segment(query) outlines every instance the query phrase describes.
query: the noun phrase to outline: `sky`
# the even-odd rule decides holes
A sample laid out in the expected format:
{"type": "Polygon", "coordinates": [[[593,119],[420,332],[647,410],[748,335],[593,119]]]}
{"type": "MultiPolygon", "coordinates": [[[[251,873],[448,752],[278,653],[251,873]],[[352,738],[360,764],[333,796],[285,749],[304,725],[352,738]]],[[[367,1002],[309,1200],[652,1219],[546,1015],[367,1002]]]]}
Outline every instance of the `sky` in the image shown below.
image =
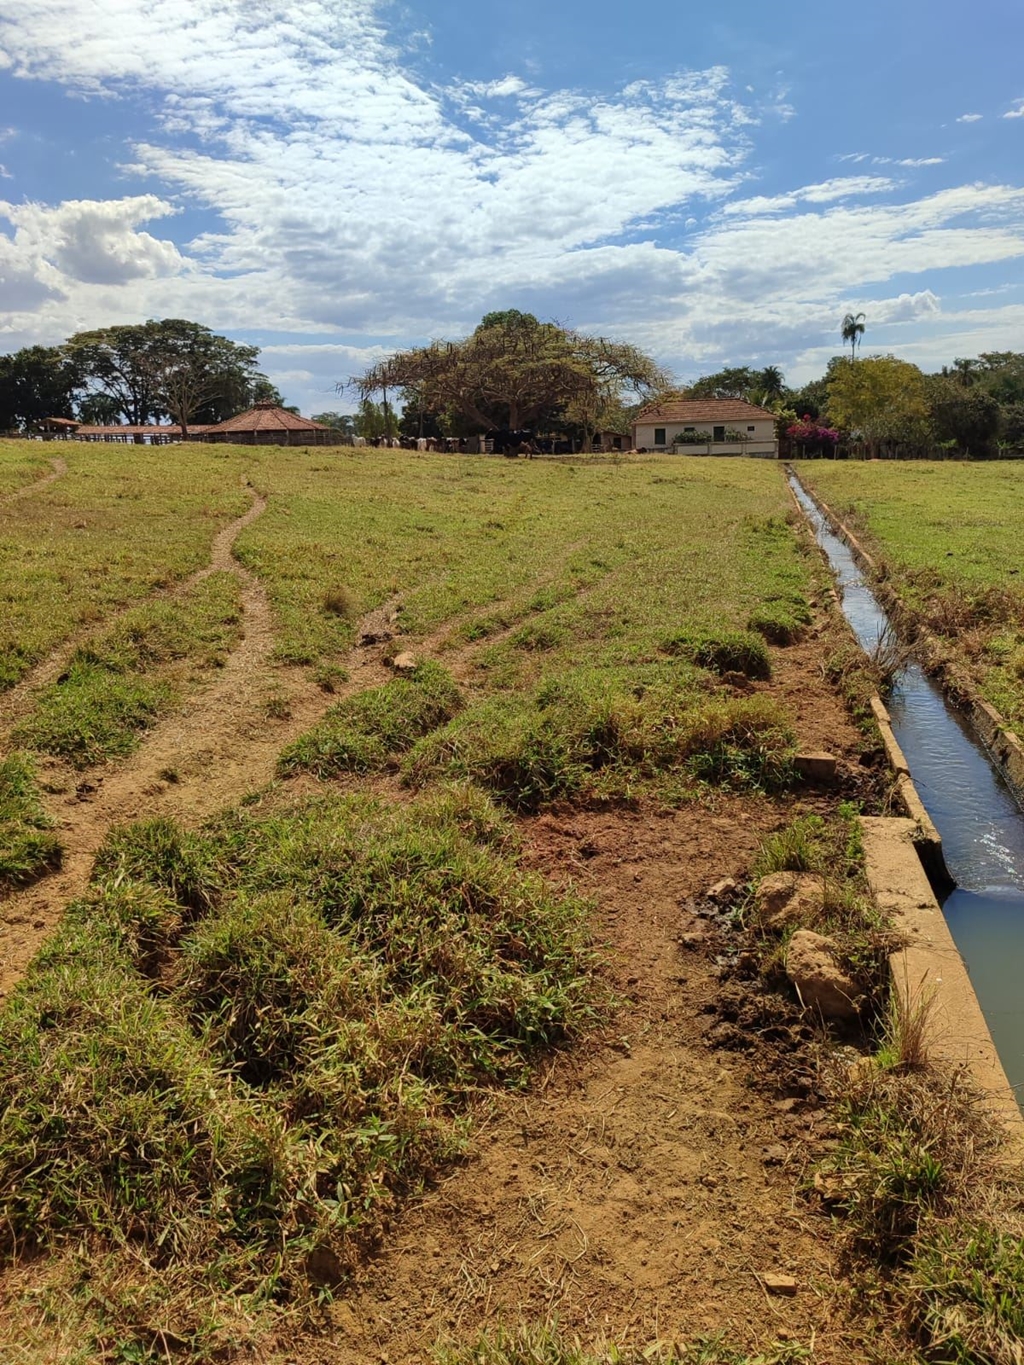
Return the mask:
{"type": "Polygon", "coordinates": [[[840,321],[848,310],[866,314],[863,354],[890,352],[930,369],[987,350],[1024,349],[1024,12],[1021,0],[869,0],[831,6],[816,0],[631,0],[409,0],[4,0],[0,13],[0,351],[58,342],[79,328],[176,315],[262,348],[262,368],[305,413],[353,408],[334,388],[392,349],[468,333],[486,311],[511,307],[644,346],[683,383],[728,364],[778,365],[794,385],[818,376],[840,347],[840,321]]]}

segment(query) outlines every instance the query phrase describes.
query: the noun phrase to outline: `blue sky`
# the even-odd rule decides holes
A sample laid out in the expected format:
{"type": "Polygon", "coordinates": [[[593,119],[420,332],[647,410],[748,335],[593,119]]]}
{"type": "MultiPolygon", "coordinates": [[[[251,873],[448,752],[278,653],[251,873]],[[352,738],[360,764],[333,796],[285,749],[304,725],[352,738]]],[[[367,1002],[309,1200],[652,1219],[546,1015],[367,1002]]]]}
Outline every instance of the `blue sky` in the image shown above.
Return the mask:
{"type": "Polygon", "coordinates": [[[866,312],[865,353],[888,350],[930,368],[987,349],[1024,349],[1024,15],[1020,0],[985,0],[972,8],[942,0],[863,0],[855,6],[789,3],[531,0],[497,6],[462,0],[298,0],[3,0],[0,24],[0,349],[57,341],[82,326],[183,315],[264,347],[264,368],[305,412],[341,405],[332,388],[386,350],[432,337],[464,334],[488,309],[515,306],[645,345],[683,381],[726,364],[779,364],[793,383],[816,376],[836,349],[842,314],[866,312]]]}

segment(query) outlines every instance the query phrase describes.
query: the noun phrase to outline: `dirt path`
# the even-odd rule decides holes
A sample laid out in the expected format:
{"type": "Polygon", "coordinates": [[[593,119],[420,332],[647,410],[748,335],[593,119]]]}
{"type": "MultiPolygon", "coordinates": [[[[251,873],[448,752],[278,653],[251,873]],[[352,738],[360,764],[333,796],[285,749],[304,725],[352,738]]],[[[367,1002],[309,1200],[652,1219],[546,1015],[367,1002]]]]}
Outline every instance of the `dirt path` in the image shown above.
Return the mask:
{"type": "Polygon", "coordinates": [[[613,987],[624,1004],[604,1045],[557,1059],[531,1095],[498,1101],[490,1120],[476,1130],[466,1164],[402,1215],[380,1260],[369,1265],[353,1292],[329,1309],[331,1327],[324,1342],[303,1341],[299,1359],[324,1365],[424,1362],[437,1336],[466,1337],[499,1323],[557,1315],[564,1327],[590,1341],[604,1334],[643,1346],[723,1331],[733,1345],[748,1347],[786,1336],[814,1348],[817,1365],[850,1365],[866,1359],[834,1288],[837,1269],[826,1227],[793,1194],[813,1145],[828,1137],[826,1117],[813,1101],[754,1088],[750,1066],[743,1054],[717,1051],[709,1040],[718,975],[712,954],[681,947],[680,938],[703,927],[686,902],[723,876],[745,873],[761,834],[780,823],[780,810],[770,801],[727,799],[716,808],[663,814],[593,813],[541,817],[523,826],[532,862],[558,881],[570,874],[579,889],[596,898],[595,930],[613,987]],[[791,1275],[799,1287],[792,1298],[768,1297],[760,1276],[791,1275]]]}
{"type": "Polygon", "coordinates": [[[0,506],[8,505],[25,497],[33,495],[53,483],[68,472],[67,462],[61,457],[54,457],[49,460],[53,471],[24,486],[0,497],[0,506]]]}
{"type": "MultiPolygon", "coordinates": [[[[210,563],[198,576],[224,569],[240,577],[245,634],[225,666],[206,687],[148,732],[136,754],[119,766],[93,771],[69,787],[58,806],[51,805],[65,850],[62,870],[0,901],[0,997],[10,992],[63,913],[65,905],[85,890],[95,854],[112,825],[163,815],[194,825],[274,778],[280,748],[315,723],[339,696],[381,683],[391,676],[377,641],[393,627],[395,602],[387,602],[362,618],[347,663],[351,682],[338,694],[328,695],[298,669],[270,668],[273,637],[270,607],[262,584],[232,557],[231,546],[238,533],[265,510],[265,499],[256,497],[251,510],[216,537],[210,563]],[[285,703],[268,712],[271,698],[285,703]]],[[[41,775],[67,776],[61,764],[42,765],[41,775]]]]}

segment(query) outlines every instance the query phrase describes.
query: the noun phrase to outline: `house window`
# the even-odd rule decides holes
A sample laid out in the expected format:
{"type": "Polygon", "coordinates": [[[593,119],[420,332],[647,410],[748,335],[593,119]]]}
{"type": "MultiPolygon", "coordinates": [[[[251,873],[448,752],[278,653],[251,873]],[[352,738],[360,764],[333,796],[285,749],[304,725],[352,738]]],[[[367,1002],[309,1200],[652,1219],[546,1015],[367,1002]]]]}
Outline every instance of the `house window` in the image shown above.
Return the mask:
{"type": "Polygon", "coordinates": [[[713,431],[713,440],[716,442],[723,442],[725,439],[725,427],[724,426],[714,426],[713,431]]]}
{"type": "Polygon", "coordinates": [[[666,444],[666,429],[656,427],[654,431],[654,442],[655,446],[664,445],[666,444]]]}
{"type": "Polygon", "coordinates": [[[695,433],[695,427],[691,426],[685,426],[684,429],[684,433],[691,434],[695,433]]]}
{"type": "Polygon", "coordinates": [[[755,432],[755,425],[747,425],[747,432],[751,434],[755,432]]]}

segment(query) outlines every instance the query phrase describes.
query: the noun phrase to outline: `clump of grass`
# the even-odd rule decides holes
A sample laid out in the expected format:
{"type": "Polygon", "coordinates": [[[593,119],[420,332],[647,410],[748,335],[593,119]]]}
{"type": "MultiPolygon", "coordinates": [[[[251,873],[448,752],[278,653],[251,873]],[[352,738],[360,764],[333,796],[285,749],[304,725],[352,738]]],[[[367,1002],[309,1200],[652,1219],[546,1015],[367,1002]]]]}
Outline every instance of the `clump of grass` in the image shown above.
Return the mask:
{"type": "Polygon", "coordinates": [[[763,638],[752,631],[727,631],[715,633],[702,633],[685,630],[663,638],[662,648],[665,653],[686,658],[698,666],[719,674],[734,672],[753,679],[768,679],[771,675],[770,657],[763,638]]]}
{"type": "Polygon", "coordinates": [[[879,1065],[889,1070],[923,1071],[929,1064],[928,1040],[930,1031],[930,1023],[935,1001],[934,988],[930,988],[923,982],[913,991],[905,975],[903,983],[893,982],[889,993],[888,1008],[883,1021],[882,1036],[876,1056],[879,1065]]]}
{"type": "Polygon", "coordinates": [[[771,597],[750,616],[747,625],[749,630],[758,634],[771,643],[781,646],[786,646],[797,642],[803,638],[812,620],[811,612],[805,599],[798,594],[771,597]]]}
{"type": "Polygon", "coordinates": [[[140,735],[176,697],[183,666],[209,668],[221,665],[238,634],[240,619],[236,580],[231,574],[210,575],[181,601],[155,602],[133,610],[102,636],[75,650],[62,677],[42,693],[33,713],[15,729],[17,743],[59,757],[81,770],[133,752],[140,735]]]}
{"type": "Polygon", "coordinates": [[[595,1016],[583,906],[519,867],[505,820],[480,794],[455,788],[401,809],[362,798],[324,798],[268,813],[258,807],[232,813],[195,835],[161,820],[119,830],[100,854],[89,895],[69,908],[61,927],[0,1011],[0,1200],[6,1249],[70,1245],[87,1235],[96,1251],[123,1249],[134,1268],[150,1266],[133,1340],[176,1329],[159,1292],[165,1276],[175,1303],[247,1295],[252,1303],[303,1296],[340,1278],[363,1238],[378,1234],[389,1207],[459,1150],[469,1103],[485,1084],[522,1085],[538,1052],[571,1038],[595,1016]]]}
{"type": "Polygon", "coordinates": [[[59,839],[52,831],[53,822],[45,812],[36,787],[33,767],[26,755],[12,754],[0,760],[0,888],[13,888],[25,885],[61,865],[62,847],[59,839]]]}
{"type": "Polygon", "coordinates": [[[353,620],[357,614],[357,607],[352,594],[347,587],[339,585],[326,590],[321,601],[322,609],[326,614],[342,618],[349,621],[353,620]]]}
{"type": "Polygon", "coordinates": [[[695,779],[755,787],[783,785],[788,779],[793,737],[784,714],[762,697],[709,701],[693,671],[676,666],[655,665],[630,669],[578,668],[542,684],[529,696],[490,698],[416,744],[404,766],[405,779],[417,786],[437,775],[475,780],[516,810],[533,810],[555,799],[615,798],[631,786],[664,772],[684,771],[695,779]]]}
{"type": "Polygon", "coordinates": [[[395,678],[384,685],[349,698],[332,708],[318,726],[284,749],[279,760],[279,771],[285,776],[304,771],[324,779],[345,772],[382,771],[423,736],[451,719],[463,706],[461,695],[449,672],[430,660],[422,662],[408,677],[395,678]]]}
{"type": "Polygon", "coordinates": [[[316,666],[311,673],[312,681],[323,691],[329,694],[333,694],[348,681],[349,677],[348,671],[343,667],[327,663],[323,663],[316,666]]]}
{"type": "Polygon", "coordinates": [[[919,1337],[932,1357],[956,1365],[1018,1365],[1024,1336],[1024,1238],[1009,1231],[1000,1231],[986,1222],[965,1220],[956,1224],[929,1228],[920,1239],[909,1270],[910,1291],[913,1296],[911,1312],[919,1337]]]}
{"type": "Polygon", "coordinates": [[[961,1076],[944,1077],[932,1070],[916,1073],[895,1073],[869,1067],[850,1082],[839,1108],[840,1145],[820,1166],[814,1184],[829,1206],[841,1214],[852,1251],[886,1265],[907,1265],[914,1257],[917,1234],[937,1219],[954,1215],[977,1178],[993,1141],[961,1076]]]}
{"type": "Polygon", "coordinates": [[[437,1345],[433,1354],[437,1365],[645,1365],[652,1361],[659,1365],[792,1365],[810,1358],[810,1350],[794,1341],[773,1343],[763,1350],[750,1354],[730,1347],[724,1334],[704,1336],[686,1347],[655,1342],[643,1347],[624,1346],[606,1339],[585,1345],[578,1336],[562,1332],[556,1323],[524,1323],[512,1328],[500,1327],[493,1332],[485,1332],[470,1343],[437,1345]]]}
{"type": "Polygon", "coordinates": [[[780,871],[807,872],[828,872],[835,878],[850,877],[860,873],[863,856],[862,836],[857,809],[853,804],[843,802],[837,809],[835,819],[827,820],[816,814],[798,815],[782,829],[767,836],[760,845],[751,871],[755,879],[780,871]]]}
{"type": "Polygon", "coordinates": [[[879,682],[879,692],[884,696],[890,694],[899,676],[906,667],[911,655],[911,648],[902,642],[890,622],[886,621],[880,630],[868,654],[870,665],[879,682]]]}

